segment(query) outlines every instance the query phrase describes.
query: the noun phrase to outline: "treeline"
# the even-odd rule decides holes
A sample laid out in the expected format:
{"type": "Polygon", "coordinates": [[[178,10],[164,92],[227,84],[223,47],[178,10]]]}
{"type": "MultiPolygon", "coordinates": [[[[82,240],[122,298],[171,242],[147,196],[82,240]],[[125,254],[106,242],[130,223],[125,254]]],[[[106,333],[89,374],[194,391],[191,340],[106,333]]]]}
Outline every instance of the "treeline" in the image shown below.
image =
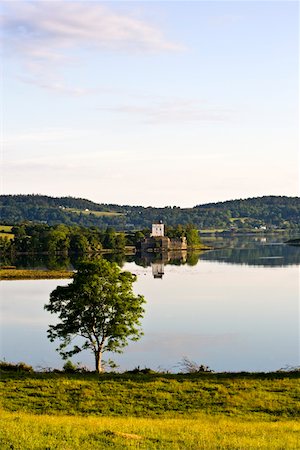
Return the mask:
{"type": "Polygon", "coordinates": [[[221,212],[231,219],[234,218],[242,222],[242,226],[247,227],[247,222],[258,226],[264,224],[270,227],[293,228],[299,227],[300,221],[300,197],[270,196],[265,196],[263,197],[226,201],[226,202],[211,203],[203,205],[199,205],[195,207],[199,212],[204,211],[214,211],[216,217],[221,212]],[[242,221],[244,217],[246,220],[242,221]]]}
{"type": "Polygon", "coordinates": [[[105,204],[98,204],[88,200],[69,197],[63,197],[57,198],[38,195],[1,195],[0,200],[0,215],[3,223],[14,224],[26,221],[38,222],[50,225],[64,224],[68,226],[93,227],[100,229],[112,227],[118,231],[132,231],[151,227],[152,223],[161,220],[170,226],[185,225],[192,223],[199,229],[206,229],[237,230],[246,231],[256,229],[278,229],[291,230],[300,229],[300,197],[268,196],[199,205],[192,208],[180,208],[176,206],[167,206],[163,208],[105,204]]]}
{"type": "Polygon", "coordinates": [[[68,208],[79,209],[83,210],[87,209],[97,211],[109,211],[122,212],[119,206],[110,204],[98,204],[86,199],[70,197],[54,197],[36,194],[30,194],[28,195],[1,195],[0,198],[1,202],[1,206],[13,208],[14,207],[19,208],[23,208],[25,205],[29,208],[39,207],[42,208],[61,208],[59,207],[68,208]]]}
{"type": "MultiPolygon", "coordinates": [[[[51,226],[44,224],[38,224],[27,223],[13,226],[8,233],[14,235],[13,239],[8,239],[3,232],[0,237],[0,253],[3,255],[30,254],[60,254],[67,255],[72,254],[79,255],[100,253],[104,250],[111,250],[117,252],[124,252],[127,246],[131,246],[138,247],[139,242],[150,235],[150,229],[145,229],[127,233],[118,231],[111,227],[102,230],[95,227],[90,228],[75,226],[68,226],[63,224],[51,226]]],[[[192,246],[196,246],[200,244],[200,240],[198,231],[192,224],[186,226],[166,227],[166,236],[173,238],[186,237],[188,245],[192,246]]]]}
{"type": "Polygon", "coordinates": [[[75,254],[82,255],[88,253],[100,253],[104,249],[108,249],[116,251],[124,251],[126,243],[125,233],[117,232],[112,228],[106,228],[104,231],[97,228],[87,228],[76,226],[70,227],[62,224],[53,226],[42,224],[24,224],[11,227],[11,231],[14,235],[14,239],[6,239],[4,233],[0,239],[0,250],[2,254],[18,254],[22,253],[33,254],[40,254],[44,253],[57,254],[75,254]]]}

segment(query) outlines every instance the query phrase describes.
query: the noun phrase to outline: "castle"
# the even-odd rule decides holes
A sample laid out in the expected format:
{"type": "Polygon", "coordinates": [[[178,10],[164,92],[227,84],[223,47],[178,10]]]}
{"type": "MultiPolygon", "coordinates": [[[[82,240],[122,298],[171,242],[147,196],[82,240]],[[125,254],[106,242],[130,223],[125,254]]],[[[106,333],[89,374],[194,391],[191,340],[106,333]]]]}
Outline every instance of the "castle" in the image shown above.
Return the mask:
{"type": "Polygon", "coordinates": [[[182,251],[187,250],[187,242],[186,237],[183,237],[175,239],[173,238],[171,239],[164,235],[164,225],[161,221],[160,223],[156,223],[152,224],[152,231],[151,236],[144,239],[141,243],[141,252],[154,252],[161,253],[171,251],[182,251]]]}

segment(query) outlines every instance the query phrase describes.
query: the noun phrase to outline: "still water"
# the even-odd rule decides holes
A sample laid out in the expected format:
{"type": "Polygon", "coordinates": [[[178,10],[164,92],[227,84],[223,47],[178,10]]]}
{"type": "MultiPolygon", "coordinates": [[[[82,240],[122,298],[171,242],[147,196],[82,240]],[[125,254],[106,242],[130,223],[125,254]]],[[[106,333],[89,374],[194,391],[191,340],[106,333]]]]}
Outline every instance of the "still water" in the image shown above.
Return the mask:
{"type": "MultiPolygon", "coordinates": [[[[299,365],[299,282],[300,248],[288,246],[269,239],[257,240],[252,239],[229,242],[221,249],[204,253],[185,262],[186,256],[171,260],[142,261],[138,259],[123,262],[123,269],[137,274],[137,281],[134,285],[135,292],[144,295],[147,301],[145,314],[142,324],[144,335],[140,341],[129,344],[122,355],[107,355],[119,365],[121,370],[148,367],[173,371],[179,371],[178,364],[184,356],[200,364],[204,364],[216,371],[272,371],[288,366],[293,367],[299,365]]],[[[36,280],[32,281],[1,281],[1,338],[0,359],[15,362],[24,361],[36,368],[61,367],[63,363],[55,348],[55,344],[47,340],[46,332],[48,325],[55,322],[55,318],[42,308],[48,301],[50,292],[58,285],[68,284],[70,280],[36,280]]],[[[93,358],[86,350],[72,359],[93,369],[93,358]]]]}

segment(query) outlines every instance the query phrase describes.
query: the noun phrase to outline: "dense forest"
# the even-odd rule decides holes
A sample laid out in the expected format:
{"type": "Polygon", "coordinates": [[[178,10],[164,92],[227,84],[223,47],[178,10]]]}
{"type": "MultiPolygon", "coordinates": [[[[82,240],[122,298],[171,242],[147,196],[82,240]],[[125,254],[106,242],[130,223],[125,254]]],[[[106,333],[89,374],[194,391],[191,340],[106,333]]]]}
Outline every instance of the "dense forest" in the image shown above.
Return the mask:
{"type": "MultiPolygon", "coordinates": [[[[150,235],[150,229],[146,229],[133,232],[117,232],[113,227],[108,227],[104,230],[94,227],[69,226],[62,224],[50,226],[46,224],[30,223],[25,223],[12,226],[3,226],[0,235],[0,255],[7,257],[13,257],[19,254],[25,254],[29,255],[40,254],[63,255],[74,255],[99,254],[106,250],[110,250],[116,252],[124,252],[127,247],[134,247],[138,248],[141,240],[150,235]]],[[[165,228],[165,235],[171,238],[186,237],[189,246],[195,246],[200,245],[198,230],[191,225],[165,228]]]]}
{"type": "Polygon", "coordinates": [[[57,198],[40,195],[1,195],[0,200],[1,223],[12,225],[24,222],[30,222],[51,225],[63,224],[69,226],[95,227],[101,229],[112,227],[119,231],[132,231],[150,227],[153,222],[161,220],[170,226],[193,224],[199,229],[213,229],[231,231],[239,230],[244,231],[256,229],[277,229],[294,230],[300,228],[300,197],[268,196],[199,205],[192,208],[182,208],[174,206],[167,206],[163,208],[106,204],[97,204],[88,200],[69,197],[61,197],[57,198]]]}

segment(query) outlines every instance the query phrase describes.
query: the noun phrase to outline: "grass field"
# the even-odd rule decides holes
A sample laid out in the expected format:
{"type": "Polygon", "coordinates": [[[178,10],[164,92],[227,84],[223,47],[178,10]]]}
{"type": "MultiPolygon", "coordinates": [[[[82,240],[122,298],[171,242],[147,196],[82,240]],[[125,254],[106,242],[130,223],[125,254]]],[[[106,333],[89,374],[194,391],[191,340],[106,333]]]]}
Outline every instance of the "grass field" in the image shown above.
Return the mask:
{"type": "Polygon", "coordinates": [[[233,218],[233,217],[229,219],[230,221],[230,222],[234,223],[236,221],[241,221],[243,223],[249,219],[248,217],[241,217],[233,218]]]}
{"type": "Polygon", "coordinates": [[[11,231],[13,227],[11,226],[4,225],[0,225],[0,238],[7,239],[11,240],[14,239],[14,235],[11,231]]]}
{"type": "Polygon", "coordinates": [[[300,408],[299,402],[300,394],[299,376],[282,374],[258,374],[254,375],[214,374],[197,375],[171,374],[105,374],[100,376],[92,373],[84,374],[39,373],[29,374],[1,372],[0,392],[3,406],[6,410],[43,414],[68,414],[116,416],[164,417],[189,416],[200,413],[261,419],[294,418],[299,416],[300,408]]]}
{"type": "Polygon", "coordinates": [[[101,376],[94,374],[34,373],[2,371],[0,382],[1,407],[0,418],[5,425],[0,428],[0,449],[49,449],[74,450],[103,449],[188,450],[233,449],[298,450],[300,434],[299,413],[299,373],[247,374],[205,374],[199,375],[143,374],[105,374],[101,376]]]}
{"type": "Polygon", "coordinates": [[[62,270],[30,270],[16,269],[0,269],[0,280],[9,280],[44,279],[53,279],[70,278],[74,275],[72,271],[62,270]]]}
{"type": "Polygon", "coordinates": [[[0,411],[0,419],[6,425],[1,427],[0,436],[0,445],[3,450],[11,449],[18,450],[42,449],[79,450],[109,449],[120,450],[134,449],[147,450],[202,450],[222,449],[233,450],[237,449],[244,450],[256,449],[267,450],[299,450],[299,442],[300,424],[294,420],[278,422],[271,422],[261,421],[253,422],[216,416],[210,417],[200,415],[196,418],[188,419],[179,418],[169,419],[157,419],[126,417],[97,417],[37,416],[21,413],[9,413],[0,411]]]}
{"type": "Polygon", "coordinates": [[[0,232],[9,233],[10,233],[13,227],[12,226],[4,225],[0,225],[0,232]]]}
{"type": "Polygon", "coordinates": [[[73,208],[65,208],[65,211],[79,214],[81,213],[87,215],[92,214],[99,217],[102,216],[122,216],[125,214],[116,212],[96,211],[92,210],[85,211],[87,210],[81,210],[73,208]]]}

